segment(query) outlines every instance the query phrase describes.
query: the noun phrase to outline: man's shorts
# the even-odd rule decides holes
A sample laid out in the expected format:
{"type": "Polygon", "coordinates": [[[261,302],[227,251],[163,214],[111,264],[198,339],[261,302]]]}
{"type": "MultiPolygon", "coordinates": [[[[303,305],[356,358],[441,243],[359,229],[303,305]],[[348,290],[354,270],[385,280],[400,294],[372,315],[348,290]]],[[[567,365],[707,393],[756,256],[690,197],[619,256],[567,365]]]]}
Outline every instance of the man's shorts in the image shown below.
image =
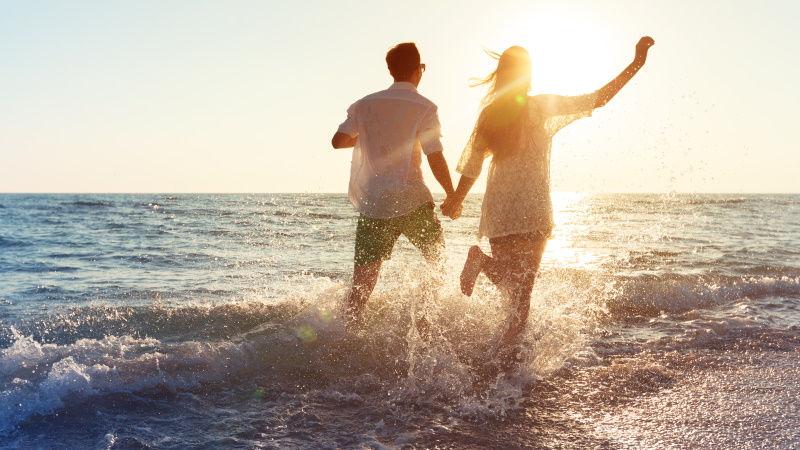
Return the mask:
{"type": "Polygon", "coordinates": [[[405,235],[412,244],[419,249],[427,259],[436,257],[444,248],[444,239],[441,225],[434,211],[434,204],[430,202],[424,204],[414,211],[399,217],[387,219],[374,219],[360,214],[357,226],[355,248],[355,265],[357,266],[380,260],[386,260],[390,259],[393,247],[401,234],[405,235]]]}

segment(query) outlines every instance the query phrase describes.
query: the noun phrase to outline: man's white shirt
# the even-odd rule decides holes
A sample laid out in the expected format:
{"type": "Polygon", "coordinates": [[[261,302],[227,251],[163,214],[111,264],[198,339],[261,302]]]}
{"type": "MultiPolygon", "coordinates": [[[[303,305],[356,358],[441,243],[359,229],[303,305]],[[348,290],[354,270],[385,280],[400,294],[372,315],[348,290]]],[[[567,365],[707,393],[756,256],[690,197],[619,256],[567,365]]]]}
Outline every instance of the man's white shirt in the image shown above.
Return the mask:
{"type": "Polygon", "coordinates": [[[388,89],[371,94],[357,101],[348,108],[346,119],[337,130],[352,137],[358,137],[353,151],[349,189],[349,199],[361,214],[373,218],[388,218],[399,217],[415,210],[424,203],[433,201],[430,191],[424,183],[421,166],[423,153],[428,155],[442,150],[440,125],[436,104],[419,94],[414,85],[408,82],[395,82],[388,89]]]}

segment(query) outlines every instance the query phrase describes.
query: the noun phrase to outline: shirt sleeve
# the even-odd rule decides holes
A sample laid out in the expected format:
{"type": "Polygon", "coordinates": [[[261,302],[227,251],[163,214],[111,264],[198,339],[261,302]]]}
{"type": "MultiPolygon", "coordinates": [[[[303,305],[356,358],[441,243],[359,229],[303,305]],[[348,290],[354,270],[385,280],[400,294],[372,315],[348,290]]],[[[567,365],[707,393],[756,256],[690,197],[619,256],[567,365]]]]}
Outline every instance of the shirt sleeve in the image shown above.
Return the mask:
{"type": "Polygon", "coordinates": [[[359,102],[355,102],[348,108],[347,113],[347,117],[345,121],[341,124],[339,126],[337,131],[348,135],[351,137],[355,137],[359,135],[358,128],[357,111],[359,102]]]}
{"type": "Polygon", "coordinates": [[[574,96],[546,95],[538,95],[534,97],[535,102],[544,121],[544,128],[549,136],[553,137],[556,133],[567,125],[578,119],[591,116],[595,106],[597,95],[597,91],[589,94],[574,96]]]}
{"type": "Polygon", "coordinates": [[[419,125],[417,133],[417,138],[420,143],[422,150],[425,155],[429,155],[434,153],[443,151],[443,147],[441,141],[441,126],[438,117],[438,110],[436,106],[433,106],[425,113],[419,125]]]}

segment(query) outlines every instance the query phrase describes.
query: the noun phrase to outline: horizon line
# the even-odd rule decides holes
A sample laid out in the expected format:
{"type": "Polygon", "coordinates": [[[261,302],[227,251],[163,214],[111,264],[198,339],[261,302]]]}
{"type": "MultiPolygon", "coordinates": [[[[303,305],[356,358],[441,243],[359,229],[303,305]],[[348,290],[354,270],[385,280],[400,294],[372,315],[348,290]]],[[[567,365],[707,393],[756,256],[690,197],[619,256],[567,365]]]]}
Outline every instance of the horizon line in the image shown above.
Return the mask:
{"type": "MultiPolygon", "coordinates": [[[[348,192],[291,192],[287,191],[279,192],[186,192],[152,191],[144,191],[136,192],[132,191],[122,192],[87,192],[83,191],[67,192],[46,192],[0,192],[0,195],[348,195],[348,192]]],[[[771,192],[767,191],[757,192],[680,192],[676,191],[662,192],[638,192],[574,191],[551,191],[552,194],[591,194],[614,195],[800,195],[800,191],[796,192],[771,192]]],[[[471,192],[466,195],[472,195],[485,194],[485,192],[471,192]]],[[[430,192],[434,195],[444,195],[444,192],[430,192]]]]}

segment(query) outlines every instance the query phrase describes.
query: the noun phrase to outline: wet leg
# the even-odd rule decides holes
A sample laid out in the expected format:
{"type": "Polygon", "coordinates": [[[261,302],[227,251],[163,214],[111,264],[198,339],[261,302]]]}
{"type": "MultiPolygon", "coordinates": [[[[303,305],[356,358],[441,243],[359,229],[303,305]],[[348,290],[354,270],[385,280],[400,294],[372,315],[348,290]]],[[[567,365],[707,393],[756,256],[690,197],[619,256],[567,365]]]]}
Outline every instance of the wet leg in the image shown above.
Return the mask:
{"type": "Polygon", "coordinates": [[[462,293],[467,296],[471,296],[478,276],[482,271],[495,284],[500,284],[503,278],[503,274],[505,270],[500,263],[493,258],[487,255],[475,244],[469,250],[466,262],[460,276],[460,285],[462,293]]]}
{"type": "MultiPolygon", "coordinates": [[[[438,239],[431,245],[429,242],[428,245],[418,244],[416,240],[408,239],[421,250],[425,259],[430,275],[426,282],[426,290],[434,298],[433,307],[438,307],[438,297],[444,284],[446,272],[446,250],[443,234],[439,234],[438,239]]],[[[427,318],[427,308],[431,306],[426,304],[424,295],[419,305],[421,313],[414,320],[415,325],[422,340],[427,341],[431,340],[432,332],[431,324],[427,318]]]]}
{"type": "Polygon", "coordinates": [[[507,360],[508,364],[517,358],[514,349],[526,325],[529,313],[531,296],[535,280],[546,245],[546,239],[532,241],[520,240],[512,246],[504,246],[497,249],[507,262],[508,272],[505,283],[511,296],[511,311],[506,324],[506,328],[501,338],[498,350],[507,360]]]}
{"type": "Polygon", "coordinates": [[[512,288],[511,295],[511,309],[506,328],[500,341],[500,348],[509,348],[517,344],[520,336],[526,325],[530,308],[530,302],[533,285],[533,281],[535,278],[535,273],[524,277],[531,279],[522,281],[517,284],[512,288]]]}
{"type": "Polygon", "coordinates": [[[467,296],[471,296],[478,276],[482,270],[484,259],[487,257],[477,245],[473,245],[468,252],[467,259],[460,275],[460,287],[463,294],[467,296]]]}
{"type": "Polygon", "coordinates": [[[346,324],[347,331],[352,331],[356,328],[360,321],[361,315],[366,303],[374,289],[376,284],[382,263],[382,259],[365,264],[355,266],[353,274],[353,283],[347,299],[346,324]]]}

